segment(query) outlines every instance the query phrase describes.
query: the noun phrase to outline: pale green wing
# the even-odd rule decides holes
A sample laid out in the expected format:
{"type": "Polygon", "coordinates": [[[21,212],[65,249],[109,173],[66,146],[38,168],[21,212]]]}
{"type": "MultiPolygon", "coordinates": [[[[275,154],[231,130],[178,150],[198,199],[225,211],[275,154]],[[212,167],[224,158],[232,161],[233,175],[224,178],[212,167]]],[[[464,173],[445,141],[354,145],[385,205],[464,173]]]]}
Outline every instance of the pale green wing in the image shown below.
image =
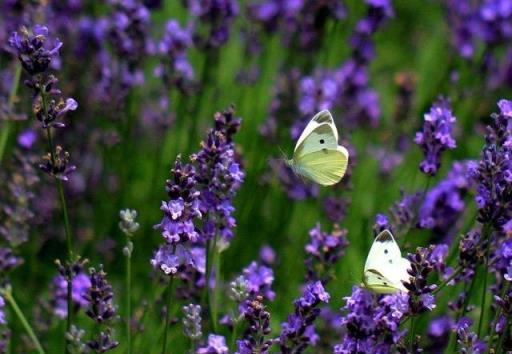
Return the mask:
{"type": "Polygon", "coordinates": [[[348,155],[343,147],[339,146],[333,150],[324,149],[303,155],[300,155],[293,160],[294,168],[296,172],[303,175],[319,184],[326,186],[338,183],[344,175],[346,171],[348,163],[348,155]]]}
{"type": "Polygon", "coordinates": [[[396,290],[407,291],[402,282],[408,280],[409,276],[407,270],[410,266],[409,261],[401,256],[401,252],[398,245],[391,234],[388,230],[384,230],[375,238],[367,258],[364,269],[365,285],[368,281],[369,285],[368,287],[374,289],[374,288],[385,289],[391,288],[396,290]]]}
{"type": "Polygon", "coordinates": [[[398,291],[404,289],[397,287],[395,283],[377,271],[373,269],[369,269],[364,272],[363,284],[367,288],[377,293],[382,294],[387,294],[394,293],[398,291]]]}
{"type": "Polygon", "coordinates": [[[294,158],[302,156],[311,153],[319,151],[323,149],[336,150],[337,146],[338,146],[337,139],[334,133],[332,126],[328,123],[317,124],[316,122],[309,123],[315,126],[310,130],[309,124],[302,135],[307,134],[303,138],[299,140],[294,151],[294,158]]]}

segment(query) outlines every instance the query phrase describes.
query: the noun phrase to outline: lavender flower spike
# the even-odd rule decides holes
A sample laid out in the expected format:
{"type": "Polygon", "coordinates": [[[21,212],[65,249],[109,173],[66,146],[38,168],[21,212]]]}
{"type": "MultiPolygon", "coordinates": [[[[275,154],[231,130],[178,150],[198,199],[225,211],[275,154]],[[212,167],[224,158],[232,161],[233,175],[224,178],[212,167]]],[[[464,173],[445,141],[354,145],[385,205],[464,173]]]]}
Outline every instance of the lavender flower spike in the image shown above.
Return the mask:
{"type": "Polygon", "coordinates": [[[424,153],[424,159],[420,164],[420,170],[427,175],[435,175],[440,167],[441,163],[440,159],[442,152],[448,149],[453,149],[457,146],[452,134],[453,125],[457,119],[453,116],[451,108],[447,100],[441,98],[434,103],[429,112],[424,115],[424,122],[422,131],[416,133],[415,141],[422,149],[424,153]]]}

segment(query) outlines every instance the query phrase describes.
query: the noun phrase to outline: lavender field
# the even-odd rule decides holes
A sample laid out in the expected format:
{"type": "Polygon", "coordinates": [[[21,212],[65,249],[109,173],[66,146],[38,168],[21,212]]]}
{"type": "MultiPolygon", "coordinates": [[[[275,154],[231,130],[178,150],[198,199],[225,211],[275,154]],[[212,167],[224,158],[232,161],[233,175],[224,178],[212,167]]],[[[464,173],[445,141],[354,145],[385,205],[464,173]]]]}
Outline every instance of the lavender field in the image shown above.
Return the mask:
{"type": "Polygon", "coordinates": [[[512,353],[512,2],[508,0],[127,0],[0,0],[0,353],[248,354],[253,353],[512,353]],[[329,132],[349,157],[346,171],[339,182],[326,187],[318,175],[326,168],[322,157],[305,159],[296,148],[315,113],[329,109],[337,128],[329,132]],[[405,265],[401,273],[390,265],[395,259],[405,265]],[[388,258],[389,244],[396,250],[388,258]]]}

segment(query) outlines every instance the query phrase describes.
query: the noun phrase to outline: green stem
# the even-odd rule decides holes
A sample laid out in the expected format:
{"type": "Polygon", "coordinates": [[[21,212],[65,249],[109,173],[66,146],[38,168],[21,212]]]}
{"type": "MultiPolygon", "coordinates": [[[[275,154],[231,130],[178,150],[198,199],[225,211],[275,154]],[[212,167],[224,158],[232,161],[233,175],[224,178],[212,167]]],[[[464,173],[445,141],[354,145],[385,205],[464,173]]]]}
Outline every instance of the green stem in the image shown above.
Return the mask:
{"type": "MultiPolygon", "coordinates": [[[[69,219],[63,184],[61,179],[55,178],[59,196],[61,209],[63,216],[67,247],[68,265],[70,266],[73,260],[72,241],[71,229],[69,219]]],[[[71,328],[72,320],[72,280],[73,275],[71,270],[68,275],[67,284],[67,320],[66,331],[69,332],[71,328]]],[[[54,146],[50,129],[48,126],[46,129],[48,145],[50,152],[52,166],[55,166],[56,159],[54,146]]],[[[49,116],[48,115],[47,96],[45,92],[41,92],[41,101],[45,117],[49,116]]],[[[67,344],[65,347],[65,352],[68,353],[67,344]]]]}
{"type": "Polygon", "coordinates": [[[212,303],[211,307],[212,309],[211,314],[212,312],[212,320],[214,331],[217,332],[218,305],[218,302],[221,288],[220,284],[222,283],[221,274],[220,252],[218,250],[216,246],[216,242],[214,240],[213,257],[213,265],[215,272],[215,286],[213,290],[212,303]]]}
{"type": "Polygon", "coordinates": [[[505,322],[504,332],[500,337],[497,344],[495,353],[500,353],[502,352],[503,342],[507,334],[506,332],[510,325],[510,317],[507,317],[506,324],[505,322]]]}
{"type": "MultiPolygon", "coordinates": [[[[132,273],[131,266],[131,252],[126,255],[126,289],[127,293],[126,306],[126,330],[127,338],[128,354],[132,354],[131,321],[131,277],[132,279],[131,271],[132,273]]],[[[128,238],[127,245],[128,245],[130,241],[128,238]]]]}
{"type": "Polygon", "coordinates": [[[415,323],[415,319],[413,315],[411,318],[409,334],[409,342],[411,351],[412,353],[414,342],[414,335],[415,323]]]}
{"type": "Polygon", "coordinates": [[[459,266],[452,274],[452,275],[445,280],[435,289],[432,292],[434,295],[444,288],[447,284],[455,278],[462,270],[461,266],[460,268],[459,266]]]}
{"type": "Polygon", "coordinates": [[[1,292],[2,294],[13,309],[16,315],[22,324],[28,335],[36,348],[37,352],[40,354],[46,354],[42,347],[31,326],[30,325],[13,297],[11,289],[3,289],[1,292]]]}
{"type": "MultiPolygon", "coordinates": [[[[15,70],[12,84],[7,103],[7,112],[10,113],[12,108],[14,104],[14,100],[17,94],[20,79],[21,75],[22,67],[20,63],[17,63],[15,70]]],[[[8,117],[4,124],[4,129],[1,130],[0,135],[0,165],[2,161],[12,125],[12,121],[8,117]]]]}
{"type": "Polygon", "coordinates": [[[166,314],[165,318],[164,337],[163,339],[162,354],[166,354],[167,348],[167,341],[168,333],[170,318],[172,298],[173,289],[174,277],[171,277],[168,287],[167,292],[166,314]]]}
{"type": "Polygon", "coordinates": [[[479,319],[478,330],[478,337],[480,337],[482,332],[483,323],[485,316],[485,309],[487,293],[488,269],[489,257],[490,249],[490,245],[489,226],[484,225],[484,232],[483,239],[487,239],[485,260],[483,285],[482,289],[481,310],[479,319]]]}

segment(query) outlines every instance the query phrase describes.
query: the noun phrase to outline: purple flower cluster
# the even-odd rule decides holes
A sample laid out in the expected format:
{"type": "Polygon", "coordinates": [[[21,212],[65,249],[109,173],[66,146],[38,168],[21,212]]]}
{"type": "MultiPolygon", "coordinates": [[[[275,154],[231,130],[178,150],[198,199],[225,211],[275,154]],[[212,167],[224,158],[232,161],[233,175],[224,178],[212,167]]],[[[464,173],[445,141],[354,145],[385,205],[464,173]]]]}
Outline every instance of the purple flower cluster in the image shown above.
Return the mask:
{"type": "Polygon", "coordinates": [[[409,299],[409,314],[413,316],[432,310],[435,306],[435,298],[432,293],[438,286],[428,284],[427,277],[437,268],[442,268],[446,253],[438,254],[434,253],[443,249],[432,246],[429,248],[424,248],[418,247],[416,252],[407,256],[410,262],[410,268],[408,272],[410,276],[409,281],[403,285],[408,289],[409,299]]]}
{"type": "Polygon", "coordinates": [[[184,0],[185,5],[189,10],[191,14],[195,19],[195,39],[199,47],[208,48],[217,48],[226,43],[229,38],[232,24],[239,11],[238,0],[184,0]]]}
{"type": "Polygon", "coordinates": [[[263,303],[263,296],[256,296],[254,300],[248,301],[244,313],[244,317],[248,325],[241,340],[237,340],[237,354],[248,354],[255,353],[267,354],[273,341],[264,337],[269,335],[271,331],[270,324],[270,314],[266,309],[263,303]]]}
{"type": "Polygon", "coordinates": [[[473,161],[466,161],[462,162],[454,162],[446,177],[428,191],[420,208],[418,218],[420,227],[432,230],[435,240],[440,240],[447,241],[455,231],[460,217],[465,208],[464,196],[472,186],[472,180],[469,174],[469,166],[473,161]]]}
{"type": "Polygon", "coordinates": [[[161,222],[156,226],[161,232],[165,242],[156,252],[151,260],[152,265],[167,275],[174,275],[180,271],[184,270],[186,266],[191,265],[197,268],[190,251],[190,243],[198,240],[199,234],[194,224],[195,219],[201,218],[201,213],[199,209],[199,192],[196,188],[195,170],[193,166],[189,164],[182,165],[181,159],[178,155],[174,167],[171,171],[171,179],[166,181],[166,191],[170,199],[168,202],[162,202],[161,210],[165,213],[161,222]]]}
{"type": "Polygon", "coordinates": [[[115,348],[120,344],[114,340],[112,333],[111,326],[112,321],[116,318],[116,309],[113,303],[113,293],[112,286],[107,282],[105,273],[101,265],[98,270],[90,268],[90,286],[87,291],[85,297],[88,303],[86,314],[105,329],[100,332],[98,337],[87,342],[87,346],[91,349],[99,353],[103,353],[115,348]]]}
{"type": "Polygon", "coordinates": [[[325,28],[324,24],[330,19],[339,20],[346,18],[346,9],[342,1],[330,0],[319,1],[309,0],[280,1],[276,0],[261,0],[248,3],[247,10],[249,18],[262,26],[265,31],[272,32],[279,30],[285,34],[283,39],[286,44],[293,44],[302,49],[315,49],[322,41],[322,35],[324,35],[325,28]]]}
{"type": "Polygon", "coordinates": [[[294,304],[295,310],[293,314],[289,315],[287,321],[281,324],[282,329],[279,338],[279,344],[281,349],[281,353],[302,353],[308,346],[315,345],[318,338],[314,328],[314,322],[321,312],[318,307],[321,303],[325,303],[329,302],[330,296],[325,290],[321,282],[317,281],[306,285],[302,296],[295,300],[294,304]]]}
{"type": "MultiPolygon", "coordinates": [[[[53,309],[55,315],[60,318],[65,318],[67,315],[67,281],[66,277],[61,274],[55,276],[52,282],[51,287],[52,298],[51,302],[53,309]]],[[[72,282],[72,297],[74,308],[83,309],[88,308],[89,302],[86,296],[91,286],[91,280],[87,274],[82,271],[78,271],[73,277],[72,282]]]]}
{"type": "MultiPolygon", "coordinates": [[[[47,130],[50,136],[50,127],[63,127],[64,123],[58,121],[66,112],[78,109],[75,99],[68,98],[64,101],[61,97],[52,100],[50,96],[60,96],[61,92],[55,87],[58,81],[56,77],[49,73],[50,65],[57,57],[62,44],[59,40],[52,40],[48,35],[48,29],[40,25],[35,25],[30,33],[25,27],[19,32],[14,32],[9,39],[9,43],[16,53],[24,69],[30,77],[25,83],[29,88],[33,90],[34,98],[32,106],[34,114],[41,124],[42,128],[47,130]]],[[[55,178],[66,181],[69,174],[76,168],[69,164],[69,154],[62,147],[58,146],[54,150],[50,151],[47,156],[43,157],[43,161],[40,165],[43,171],[55,178]]]]}
{"type": "Polygon", "coordinates": [[[186,83],[193,79],[194,71],[188,58],[187,51],[193,44],[190,29],[181,27],[177,20],[169,20],[166,25],[164,34],[158,45],[158,51],[165,65],[158,67],[157,71],[163,78],[166,87],[171,87],[176,86],[182,90],[186,90],[186,83]]]}
{"type": "Polygon", "coordinates": [[[445,99],[441,98],[433,104],[429,112],[424,115],[424,123],[421,131],[416,133],[415,143],[419,145],[423,151],[424,155],[424,159],[420,164],[420,170],[427,175],[435,175],[441,166],[441,153],[448,149],[453,149],[457,146],[452,134],[453,126],[456,120],[455,116],[453,116],[451,108],[448,102],[445,99]]]}
{"type": "Polygon", "coordinates": [[[322,232],[320,224],[317,224],[310,232],[310,242],[305,246],[306,256],[305,263],[307,271],[306,278],[307,283],[316,280],[320,280],[325,285],[334,275],[333,268],[336,263],[344,254],[344,250],[348,245],[347,234],[347,230],[341,229],[336,225],[331,233],[322,232]]]}
{"type": "Polygon", "coordinates": [[[253,261],[250,265],[243,269],[243,276],[247,282],[247,288],[249,295],[253,298],[258,295],[260,295],[267,299],[272,301],[275,297],[275,293],[272,289],[272,284],[274,280],[274,274],[272,269],[266,266],[258,264],[257,262],[253,261]]]}
{"type": "Polygon", "coordinates": [[[243,181],[245,176],[235,151],[235,145],[233,141],[234,134],[239,130],[240,118],[235,117],[234,107],[230,107],[222,113],[215,113],[214,128],[209,131],[206,138],[201,145],[201,150],[190,157],[197,167],[196,179],[200,190],[199,207],[204,217],[204,224],[202,230],[202,236],[205,241],[212,239],[217,235],[221,237],[223,241],[228,242],[233,236],[233,229],[237,224],[232,214],[234,210],[232,200],[243,181]]]}
{"type": "Polygon", "coordinates": [[[209,333],[207,345],[203,347],[198,348],[196,352],[198,354],[229,354],[229,348],[227,347],[225,337],[220,335],[210,334],[209,333]]]}
{"type": "Polygon", "coordinates": [[[491,123],[487,128],[486,143],[483,149],[480,160],[472,166],[471,172],[477,183],[477,190],[476,201],[479,212],[478,219],[481,223],[491,225],[497,232],[507,232],[508,223],[512,218],[512,207],[509,202],[512,198],[512,101],[500,100],[498,104],[500,112],[491,116],[491,123]]]}
{"type": "Polygon", "coordinates": [[[396,294],[383,296],[379,300],[373,294],[366,290],[356,286],[354,286],[350,297],[345,297],[346,304],[341,310],[346,314],[342,317],[341,324],[346,330],[342,342],[334,347],[334,353],[339,354],[362,353],[381,353],[392,352],[392,348],[400,343],[405,334],[399,327],[402,320],[407,314],[409,310],[409,296],[403,292],[397,292],[396,294]]]}

